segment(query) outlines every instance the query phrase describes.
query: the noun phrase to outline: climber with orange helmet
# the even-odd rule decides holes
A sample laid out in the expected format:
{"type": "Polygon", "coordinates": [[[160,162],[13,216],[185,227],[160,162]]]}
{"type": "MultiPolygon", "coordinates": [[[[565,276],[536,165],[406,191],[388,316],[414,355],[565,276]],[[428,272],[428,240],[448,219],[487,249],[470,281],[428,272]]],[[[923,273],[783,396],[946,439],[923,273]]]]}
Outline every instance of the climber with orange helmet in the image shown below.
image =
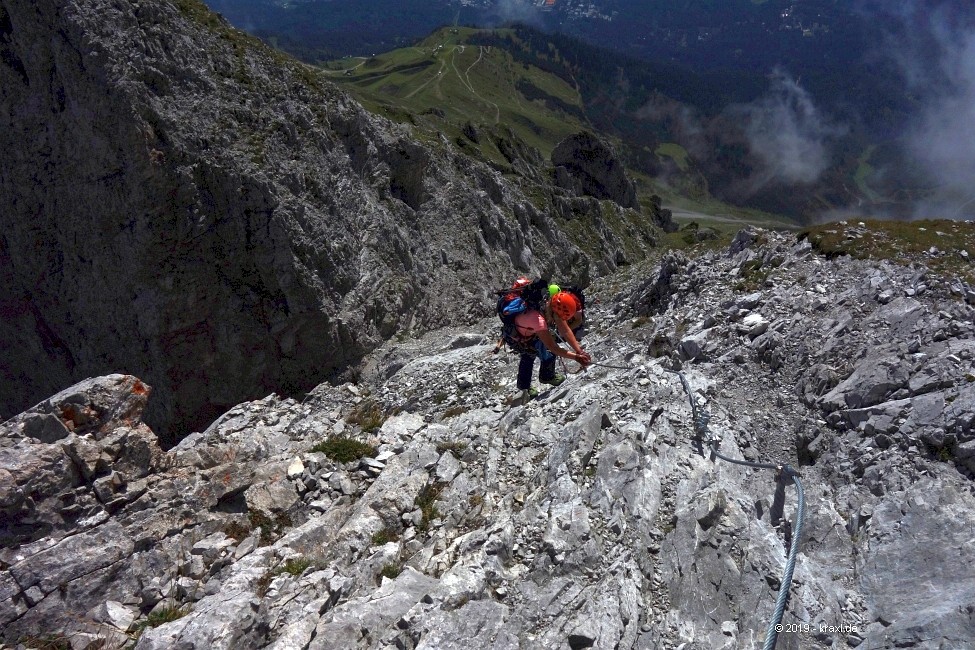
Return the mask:
{"type": "Polygon", "coordinates": [[[590,362],[589,356],[584,353],[572,352],[559,346],[549,330],[549,324],[543,313],[548,283],[540,280],[533,282],[521,276],[513,284],[511,289],[498,292],[499,296],[497,311],[502,321],[502,339],[499,345],[507,345],[521,356],[517,379],[517,388],[523,392],[523,397],[529,397],[537,392],[531,386],[535,356],[540,360],[539,379],[541,383],[557,386],[566,378],[556,373],[555,360],[557,356],[575,360],[584,366],[590,362]]]}
{"type": "Polygon", "coordinates": [[[546,317],[553,321],[560,336],[584,361],[579,362],[584,366],[591,362],[591,358],[583,349],[577,338],[577,334],[581,329],[584,319],[584,299],[581,295],[581,291],[574,287],[563,289],[557,285],[553,284],[548,286],[549,300],[545,310],[546,317]]]}

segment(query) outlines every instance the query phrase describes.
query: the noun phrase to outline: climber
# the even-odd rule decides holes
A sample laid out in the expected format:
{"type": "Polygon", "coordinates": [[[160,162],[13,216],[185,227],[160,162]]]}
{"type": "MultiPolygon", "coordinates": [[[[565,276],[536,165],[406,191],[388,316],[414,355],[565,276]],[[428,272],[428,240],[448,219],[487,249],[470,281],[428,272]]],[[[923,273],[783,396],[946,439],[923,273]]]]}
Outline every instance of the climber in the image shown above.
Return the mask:
{"type": "Polygon", "coordinates": [[[560,385],[566,377],[555,372],[555,356],[576,360],[585,368],[591,361],[589,355],[580,351],[568,351],[559,346],[550,332],[548,323],[543,313],[543,294],[548,283],[541,280],[532,282],[522,277],[515,281],[510,291],[503,292],[498,302],[498,313],[502,321],[502,341],[521,355],[517,379],[517,388],[523,392],[523,397],[533,397],[538,391],[531,386],[531,378],[536,355],[540,361],[539,382],[555,386],[560,385]]]}
{"type": "Polygon", "coordinates": [[[584,320],[584,314],[585,298],[580,289],[574,286],[563,288],[555,284],[548,285],[549,300],[544,311],[545,317],[554,324],[562,340],[569,344],[577,354],[586,354],[578,340],[581,336],[584,320]]]}

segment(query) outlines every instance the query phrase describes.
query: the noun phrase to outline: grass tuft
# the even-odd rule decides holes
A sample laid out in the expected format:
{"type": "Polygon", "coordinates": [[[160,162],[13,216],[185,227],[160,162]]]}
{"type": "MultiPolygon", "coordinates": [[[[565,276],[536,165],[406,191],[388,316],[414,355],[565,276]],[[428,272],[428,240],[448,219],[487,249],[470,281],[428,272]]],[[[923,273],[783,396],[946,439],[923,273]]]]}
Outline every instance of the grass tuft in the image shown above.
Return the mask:
{"type": "Polygon", "coordinates": [[[370,399],[366,399],[356,406],[346,419],[349,423],[359,425],[363,431],[371,433],[379,429],[388,417],[383,411],[381,406],[376,400],[370,399]]]}
{"type": "Polygon", "coordinates": [[[462,441],[441,441],[436,444],[437,451],[441,454],[448,452],[450,452],[456,456],[459,456],[467,448],[467,444],[462,441]]]}
{"type": "MultiPolygon", "coordinates": [[[[181,607],[174,604],[152,612],[144,620],[137,623],[132,634],[136,641],[147,628],[154,628],[172,622],[184,617],[189,613],[189,609],[181,607]]],[[[66,647],[71,648],[70,644],[66,647]]],[[[38,650],[44,650],[43,647],[38,650]]]]}
{"type": "Polygon", "coordinates": [[[398,541],[399,537],[397,530],[388,526],[373,535],[371,540],[373,545],[378,546],[384,545],[390,542],[398,541]]]}
{"type": "Polygon", "coordinates": [[[447,419],[459,416],[471,410],[472,406],[469,405],[459,404],[448,408],[444,410],[444,414],[443,415],[444,419],[447,419]]]}
{"type": "Polygon", "coordinates": [[[266,571],[264,575],[258,580],[255,586],[255,594],[263,598],[267,593],[271,583],[275,577],[285,574],[295,577],[299,577],[310,567],[315,563],[311,559],[303,557],[295,557],[287,560],[273,569],[266,571]]]}
{"type": "Polygon", "coordinates": [[[33,636],[22,638],[18,645],[27,647],[33,650],[71,650],[71,643],[69,638],[62,634],[47,634],[40,636],[33,636]]]}
{"type": "Polygon", "coordinates": [[[285,528],[292,526],[293,524],[289,516],[285,513],[280,513],[273,520],[260,511],[255,510],[248,513],[248,519],[252,527],[251,530],[256,528],[260,529],[259,546],[267,546],[273,543],[277,535],[285,528]]]}
{"type": "Polygon", "coordinates": [[[319,452],[324,453],[327,457],[340,463],[346,463],[361,459],[365,457],[375,457],[378,453],[375,447],[347,437],[335,437],[317,444],[311,448],[309,452],[319,452]]]}
{"type": "Polygon", "coordinates": [[[238,542],[242,541],[248,537],[252,529],[248,526],[236,520],[228,523],[224,526],[222,530],[227,537],[235,540],[238,542]]]}
{"type": "Polygon", "coordinates": [[[422,519],[417,529],[421,531],[427,531],[432,521],[441,515],[435,506],[435,502],[447,484],[442,482],[435,482],[424,487],[415,500],[415,506],[421,510],[422,514],[422,519]]]}
{"type": "Polygon", "coordinates": [[[395,563],[386,563],[380,572],[380,576],[385,577],[390,579],[394,579],[400,575],[403,568],[401,564],[395,563]]]}
{"type": "Polygon", "coordinates": [[[733,287],[739,291],[753,291],[763,286],[769,276],[771,269],[764,268],[762,260],[758,259],[753,259],[742,264],[738,272],[740,279],[733,287]]]}
{"type": "Polygon", "coordinates": [[[302,557],[288,559],[281,568],[280,573],[287,573],[293,576],[297,577],[303,574],[305,570],[309,568],[313,563],[310,559],[302,557]]]}

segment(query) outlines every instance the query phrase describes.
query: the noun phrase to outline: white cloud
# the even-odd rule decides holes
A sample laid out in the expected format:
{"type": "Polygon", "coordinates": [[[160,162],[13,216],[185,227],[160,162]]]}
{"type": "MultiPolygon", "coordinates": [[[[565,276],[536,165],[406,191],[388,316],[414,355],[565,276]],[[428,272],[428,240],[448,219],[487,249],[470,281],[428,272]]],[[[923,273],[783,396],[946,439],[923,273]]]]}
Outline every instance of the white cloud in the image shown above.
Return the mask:
{"type": "Polygon", "coordinates": [[[501,23],[508,22],[516,22],[532,24],[541,24],[540,16],[538,11],[530,0],[499,0],[492,9],[493,12],[501,23]]]}
{"type": "Polygon", "coordinates": [[[948,81],[945,88],[929,91],[917,124],[908,135],[908,142],[912,152],[924,166],[930,179],[937,187],[935,201],[945,204],[940,207],[932,206],[928,208],[942,213],[929,216],[962,217],[975,212],[970,202],[975,197],[975,86],[975,32],[961,35],[949,34],[950,40],[941,40],[944,47],[940,66],[948,81]]]}
{"type": "Polygon", "coordinates": [[[861,8],[889,20],[891,27],[886,39],[886,55],[899,65],[910,93],[920,104],[903,137],[908,155],[919,163],[932,190],[931,197],[915,208],[918,217],[975,217],[975,139],[971,136],[975,128],[975,11],[969,3],[909,0],[880,4],[866,0],[861,8]]]}
{"type": "Polygon", "coordinates": [[[773,72],[771,86],[765,95],[750,104],[732,106],[729,110],[732,115],[742,120],[744,133],[751,151],[764,165],[750,181],[750,191],[754,192],[769,184],[809,184],[817,181],[830,164],[830,140],[846,132],[844,128],[832,124],[817,108],[808,92],[800,86],[799,82],[780,68],[773,72]]]}

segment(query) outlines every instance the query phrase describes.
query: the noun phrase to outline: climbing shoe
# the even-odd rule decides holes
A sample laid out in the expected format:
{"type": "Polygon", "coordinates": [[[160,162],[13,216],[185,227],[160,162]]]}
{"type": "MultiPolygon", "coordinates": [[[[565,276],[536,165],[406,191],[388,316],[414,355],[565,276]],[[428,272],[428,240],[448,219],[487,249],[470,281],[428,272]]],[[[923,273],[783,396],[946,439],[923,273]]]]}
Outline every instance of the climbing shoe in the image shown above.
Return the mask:
{"type": "Polygon", "coordinates": [[[565,375],[556,375],[549,379],[540,379],[540,382],[546,384],[553,386],[558,386],[564,382],[566,378],[565,375]]]}
{"type": "Polygon", "coordinates": [[[507,401],[509,404],[516,405],[523,405],[528,403],[538,395],[539,390],[531,386],[531,388],[522,390],[520,393],[514,396],[507,401]]]}

